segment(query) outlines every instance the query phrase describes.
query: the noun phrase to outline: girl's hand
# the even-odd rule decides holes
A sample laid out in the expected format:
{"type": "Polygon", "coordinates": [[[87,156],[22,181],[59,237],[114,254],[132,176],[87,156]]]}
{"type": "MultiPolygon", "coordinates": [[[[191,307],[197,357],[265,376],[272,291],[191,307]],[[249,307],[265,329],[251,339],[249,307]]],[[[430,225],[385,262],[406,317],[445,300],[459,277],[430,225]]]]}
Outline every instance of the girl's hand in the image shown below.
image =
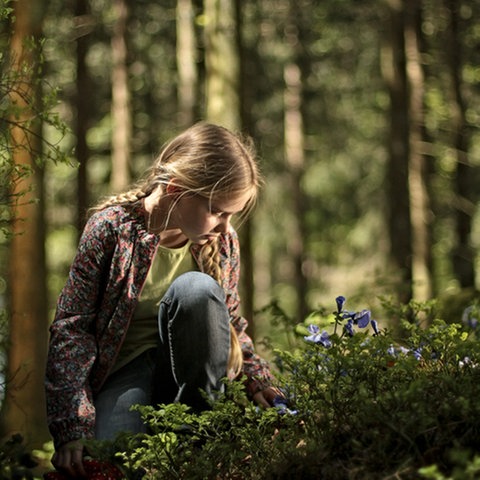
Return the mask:
{"type": "Polygon", "coordinates": [[[273,402],[275,398],[279,396],[283,396],[282,392],[276,387],[268,387],[261,391],[260,391],[253,395],[253,400],[260,406],[265,408],[269,408],[273,406],[273,402]]]}
{"type": "Polygon", "coordinates": [[[67,443],[58,448],[52,458],[52,465],[58,470],[70,476],[78,478],[83,477],[84,479],[87,475],[84,468],[83,459],[83,453],[84,447],[80,440],[76,440],[67,443]]]}

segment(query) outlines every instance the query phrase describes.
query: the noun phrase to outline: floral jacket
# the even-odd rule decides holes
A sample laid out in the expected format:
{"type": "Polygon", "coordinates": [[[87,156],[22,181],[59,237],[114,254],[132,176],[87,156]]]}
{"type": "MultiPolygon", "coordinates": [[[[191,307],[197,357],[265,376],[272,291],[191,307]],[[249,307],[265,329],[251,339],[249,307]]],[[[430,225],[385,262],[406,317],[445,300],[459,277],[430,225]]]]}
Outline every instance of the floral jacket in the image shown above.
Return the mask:
{"type": "MultiPolygon", "coordinates": [[[[113,206],[94,214],[89,220],[85,228],[65,286],[59,296],[55,317],[50,329],[50,339],[45,381],[46,391],[48,424],[56,446],[81,438],[93,438],[95,421],[94,394],[100,390],[120,350],[140,293],[158,245],[158,237],[148,232],[144,220],[144,213],[141,207],[127,208],[120,206],[113,206]]],[[[239,279],[239,247],[237,235],[233,229],[228,233],[221,236],[221,263],[226,300],[232,323],[238,333],[244,356],[244,373],[247,378],[246,387],[250,396],[270,385],[272,377],[267,363],[254,353],[252,341],[246,334],[247,321],[239,315],[238,283],[239,279]]],[[[192,245],[191,252],[195,260],[199,252],[198,245],[192,245]]]]}

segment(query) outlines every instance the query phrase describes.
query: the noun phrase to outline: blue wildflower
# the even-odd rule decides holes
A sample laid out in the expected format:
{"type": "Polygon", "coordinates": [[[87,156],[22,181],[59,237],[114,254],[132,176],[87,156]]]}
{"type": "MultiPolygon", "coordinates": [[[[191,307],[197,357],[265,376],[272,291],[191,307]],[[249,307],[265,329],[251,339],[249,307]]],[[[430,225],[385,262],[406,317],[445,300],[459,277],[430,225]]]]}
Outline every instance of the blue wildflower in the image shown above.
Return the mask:
{"type": "Polygon", "coordinates": [[[409,349],[403,346],[400,346],[396,348],[391,345],[390,346],[387,350],[387,353],[392,356],[396,358],[400,356],[401,355],[405,355],[412,354],[416,360],[421,360],[422,357],[421,352],[422,348],[414,349],[409,349]]]}
{"type": "Polygon", "coordinates": [[[298,413],[297,410],[292,410],[288,408],[288,404],[287,400],[284,396],[280,395],[278,395],[274,398],[273,402],[273,406],[277,409],[279,414],[283,415],[284,414],[296,415],[298,413]]]}
{"type": "Polygon", "coordinates": [[[350,319],[354,319],[356,315],[356,312],[344,311],[345,312],[341,312],[341,317],[343,320],[350,319]]]}
{"type": "Polygon", "coordinates": [[[413,355],[417,361],[422,359],[422,355],[421,353],[422,349],[421,348],[417,348],[419,349],[412,350],[413,355]]]}
{"type": "Polygon", "coordinates": [[[351,337],[354,335],[353,320],[351,319],[349,319],[345,325],[344,328],[345,332],[351,337]]]}
{"type": "Polygon", "coordinates": [[[375,320],[373,318],[370,322],[371,325],[374,332],[374,335],[379,335],[378,324],[379,323],[375,320]]]}
{"type": "Polygon", "coordinates": [[[396,352],[394,347],[392,346],[394,345],[390,345],[388,349],[387,350],[387,354],[388,354],[395,357],[396,356],[396,352]]]}
{"type": "Polygon", "coordinates": [[[472,305],[466,308],[465,308],[462,314],[462,323],[466,326],[474,330],[477,328],[479,322],[478,318],[475,317],[476,312],[477,314],[477,309],[472,305]]]}
{"type": "Polygon", "coordinates": [[[371,314],[372,313],[368,310],[362,310],[362,311],[355,314],[354,319],[353,319],[355,324],[357,324],[359,328],[364,328],[370,324],[371,314]]]}
{"type": "Polygon", "coordinates": [[[329,334],[325,330],[321,332],[318,326],[312,324],[308,326],[308,330],[311,335],[304,337],[305,341],[311,342],[316,344],[320,344],[327,348],[328,348],[332,345],[329,338],[329,334]]]}
{"type": "Polygon", "coordinates": [[[338,313],[341,313],[343,310],[344,305],[346,301],[346,298],[343,296],[337,296],[336,299],[337,309],[338,313]]]}

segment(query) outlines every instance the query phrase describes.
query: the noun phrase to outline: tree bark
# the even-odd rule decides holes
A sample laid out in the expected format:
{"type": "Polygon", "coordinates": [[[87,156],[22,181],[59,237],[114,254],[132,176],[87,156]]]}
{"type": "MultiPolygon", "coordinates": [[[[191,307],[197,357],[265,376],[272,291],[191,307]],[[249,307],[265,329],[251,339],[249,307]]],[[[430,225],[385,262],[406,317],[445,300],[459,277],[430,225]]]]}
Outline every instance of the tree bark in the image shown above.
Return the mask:
{"type": "MultiPolygon", "coordinates": [[[[255,303],[255,254],[253,242],[254,232],[254,219],[250,216],[243,224],[239,233],[241,248],[242,270],[240,290],[241,290],[242,306],[242,312],[245,318],[249,319],[247,330],[248,335],[255,341],[256,335],[256,331],[254,319],[255,303]]],[[[253,122],[251,115],[251,103],[252,89],[255,79],[254,75],[249,74],[246,65],[248,53],[245,48],[243,39],[242,4],[242,0],[235,0],[236,30],[236,46],[239,57],[239,73],[240,121],[243,130],[251,135],[254,129],[253,122]]]]}
{"type": "Polygon", "coordinates": [[[113,0],[113,7],[115,14],[115,21],[111,43],[113,67],[112,74],[112,105],[111,109],[112,125],[112,168],[110,185],[112,191],[119,192],[126,188],[131,179],[130,170],[130,165],[132,130],[131,109],[130,93],[128,84],[127,45],[127,26],[129,13],[126,0],[113,0]]]}
{"type": "Polygon", "coordinates": [[[194,122],[197,101],[198,75],[196,62],[197,58],[196,51],[197,49],[194,22],[195,13],[193,7],[192,0],[178,0],[176,10],[176,37],[177,41],[176,45],[176,49],[178,80],[178,122],[180,127],[187,128],[194,122]]]}
{"type": "Polygon", "coordinates": [[[293,199],[293,203],[291,215],[293,224],[292,232],[289,236],[288,249],[293,262],[294,272],[294,283],[297,301],[296,314],[297,321],[302,322],[309,312],[307,300],[308,280],[304,272],[307,229],[305,221],[306,205],[306,199],[302,186],[305,169],[304,123],[302,107],[303,93],[302,76],[302,66],[303,58],[301,33],[303,26],[298,3],[289,0],[289,10],[285,32],[285,42],[288,47],[290,58],[284,66],[284,81],[285,85],[284,98],[284,125],[285,159],[290,180],[290,189],[293,199]]]}
{"type": "Polygon", "coordinates": [[[285,91],[284,96],[285,112],[284,127],[285,149],[285,158],[290,179],[291,190],[293,198],[292,221],[293,221],[292,230],[289,236],[288,248],[293,262],[294,270],[294,283],[297,301],[297,312],[296,317],[299,322],[304,320],[308,312],[308,307],[306,299],[308,285],[306,277],[303,272],[305,253],[306,228],[304,219],[306,207],[305,202],[305,196],[302,189],[302,182],[305,166],[303,120],[301,111],[302,81],[300,68],[296,63],[290,62],[285,65],[284,71],[285,91]]]}
{"type": "Polygon", "coordinates": [[[432,217],[429,181],[429,158],[426,147],[428,143],[426,137],[424,107],[424,74],[422,60],[422,2],[415,0],[405,0],[405,31],[404,36],[405,42],[406,68],[409,90],[409,153],[410,157],[409,178],[410,209],[412,233],[412,259],[413,297],[419,301],[425,301],[432,298],[433,294],[432,229],[432,217]]]}
{"type": "Polygon", "coordinates": [[[42,1],[20,0],[15,3],[15,21],[11,43],[13,66],[18,75],[18,83],[12,99],[19,108],[19,115],[15,117],[15,122],[25,127],[14,126],[11,131],[13,159],[16,167],[30,169],[31,174],[12,184],[12,193],[16,200],[12,208],[13,221],[8,270],[9,300],[9,342],[6,378],[7,384],[2,413],[2,434],[7,435],[17,432],[21,433],[29,445],[39,447],[49,438],[46,424],[44,392],[44,367],[46,359],[48,322],[46,312],[46,274],[44,244],[45,237],[43,211],[43,172],[36,161],[41,154],[41,123],[33,117],[33,111],[41,93],[36,80],[38,59],[34,49],[27,46],[26,41],[31,38],[38,39],[41,33],[44,7],[42,1]]]}
{"type": "Polygon", "coordinates": [[[90,79],[86,59],[89,45],[88,26],[91,21],[89,15],[89,5],[87,0],[77,0],[75,6],[75,16],[76,26],[78,33],[76,36],[76,70],[77,74],[76,79],[76,86],[77,92],[75,100],[75,106],[77,114],[74,127],[76,135],[76,147],[75,152],[78,163],[77,184],[77,226],[78,238],[82,233],[85,222],[85,216],[89,205],[88,188],[87,167],[89,155],[89,150],[87,142],[87,133],[90,122],[90,102],[84,101],[91,96],[90,79]]]}
{"type": "Polygon", "coordinates": [[[208,120],[217,123],[234,130],[240,129],[239,67],[239,57],[236,40],[236,25],[235,4],[234,0],[205,0],[204,4],[205,24],[205,53],[206,75],[206,116],[208,120]]]}
{"type": "Polygon", "coordinates": [[[398,299],[406,304],[412,297],[412,239],[410,207],[409,178],[409,159],[408,98],[404,42],[404,6],[402,0],[388,0],[389,20],[388,35],[384,44],[382,54],[382,72],[388,88],[390,100],[390,123],[388,143],[387,186],[387,202],[388,216],[387,220],[390,245],[390,257],[397,287],[398,299]]]}
{"type": "Polygon", "coordinates": [[[470,239],[475,208],[475,186],[473,182],[473,167],[469,160],[469,145],[470,141],[466,116],[466,104],[462,90],[462,47],[459,35],[459,5],[457,0],[446,0],[446,5],[450,15],[448,32],[449,36],[447,44],[447,63],[449,68],[451,80],[451,110],[453,114],[452,124],[454,136],[453,145],[456,155],[456,171],[454,188],[456,201],[454,206],[455,212],[455,244],[452,259],[454,274],[461,288],[471,288],[475,286],[475,256],[470,239]]]}

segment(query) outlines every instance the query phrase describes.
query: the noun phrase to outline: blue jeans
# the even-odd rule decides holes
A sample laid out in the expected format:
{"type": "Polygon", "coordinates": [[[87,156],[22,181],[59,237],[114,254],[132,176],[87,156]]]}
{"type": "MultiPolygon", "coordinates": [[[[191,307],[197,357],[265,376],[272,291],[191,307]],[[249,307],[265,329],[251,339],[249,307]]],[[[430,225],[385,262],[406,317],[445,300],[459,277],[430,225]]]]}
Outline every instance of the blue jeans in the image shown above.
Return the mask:
{"type": "Polygon", "coordinates": [[[208,401],[203,397],[214,400],[217,394],[223,390],[222,378],[226,376],[230,344],[229,315],[226,305],[224,292],[217,282],[207,275],[199,272],[188,272],[175,279],[161,300],[158,317],[159,333],[159,349],[150,349],[107,378],[106,382],[94,400],[96,411],[96,430],[95,434],[97,439],[113,439],[118,432],[125,431],[135,433],[145,432],[146,428],[142,421],[138,412],[131,412],[130,407],[135,404],[145,405],[150,404],[181,402],[190,406],[196,411],[208,408],[208,401]]]}

